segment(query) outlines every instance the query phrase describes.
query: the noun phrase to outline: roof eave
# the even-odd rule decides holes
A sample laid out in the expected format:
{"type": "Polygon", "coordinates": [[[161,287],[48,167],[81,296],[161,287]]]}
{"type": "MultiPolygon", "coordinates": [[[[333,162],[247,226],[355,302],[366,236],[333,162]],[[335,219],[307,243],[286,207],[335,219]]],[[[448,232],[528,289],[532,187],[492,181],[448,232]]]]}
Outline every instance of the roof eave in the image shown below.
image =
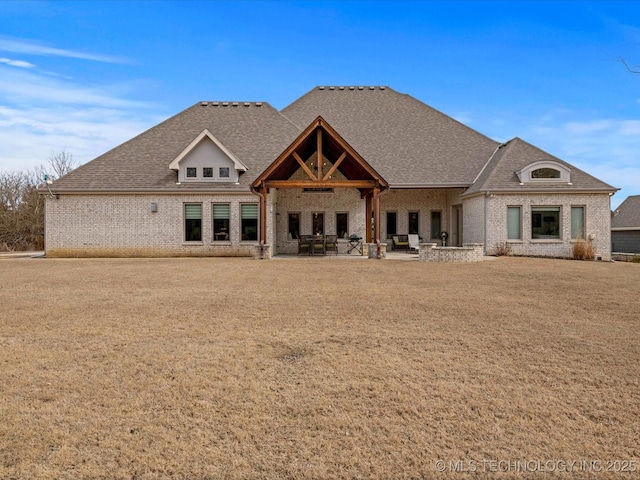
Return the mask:
{"type": "MultiPolygon", "coordinates": [[[[52,191],[53,195],[125,195],[139,194],[143,195],[182,194],[221,194],[250,193],[251,191],[248,185],[226,188],[202,188],[174,187],[162,189],[124,189],[120,190],[112,189],[56,189],[52,191]]],[[[51,194],[45,189],[39,189],[38,193],[45,195],[51,194]]]]}
{"type": "Polygon", "coordinates": [[[526,190],[513,188],[489,188],[483,189],[469,193],[465,192],[460,195],[462,197],[469,197],[494,193],[499,194],[524,194],[537,193],[556,194],[591,193],[602,194],[607,193],[611,195],[621,189],[612,187],[592,188],[570,188],[566,189],[555,187],[557,188],[527,188],[526,190]]]}
{"type": "Polygon", "coordinates": [[[466,188],[470,187],[471,183],[462,183],[454,182],[452,183],[413,183],[409,184],[397,183],[390,183],[389,188],[392,189],[405,189],[436,188],[466,188]]]}

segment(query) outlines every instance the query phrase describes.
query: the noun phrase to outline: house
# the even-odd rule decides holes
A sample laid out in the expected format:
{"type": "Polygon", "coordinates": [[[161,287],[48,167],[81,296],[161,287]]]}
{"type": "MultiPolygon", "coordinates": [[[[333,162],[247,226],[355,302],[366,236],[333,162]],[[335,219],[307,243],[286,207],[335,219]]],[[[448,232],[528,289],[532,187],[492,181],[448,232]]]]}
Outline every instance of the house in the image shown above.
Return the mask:
{"type": "Polygon", "coordinates": [[[280,111],[263,102],[202,101],[196,104],[55,181],[46,197],[46,256],[240,256],[297,253],[300,235],[338,235],[339,253],[350,251],[349,235],[360,236],[365,244],[392,246],[393,236],[418,234],[423,242],[442,244],[444,231],[447,245],[482,244],[487,253],[498,243],[509,242],[514,254],[556,257],[570,257],[572,241],[579,237],[591,238],[601,259],[610,259],[610,197],[617,189],[518,138],[500,144],[414,98],[387,87],[320,87],[315,88],[280,111]]]}
{"type": "Polygon", "coordinates": [[[640,254],[640,194],[634,196],[630,196],[622,202],[618,208],[613,214],[611,222],[612,251],[618,253],[631,253],[640,254]]]}

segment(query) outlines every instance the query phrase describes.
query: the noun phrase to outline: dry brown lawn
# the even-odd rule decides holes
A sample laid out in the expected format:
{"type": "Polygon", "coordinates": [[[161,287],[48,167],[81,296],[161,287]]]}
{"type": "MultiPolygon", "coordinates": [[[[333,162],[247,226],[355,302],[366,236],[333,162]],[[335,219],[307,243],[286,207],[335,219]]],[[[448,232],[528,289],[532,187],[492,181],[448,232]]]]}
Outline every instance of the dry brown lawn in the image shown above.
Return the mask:
{"type": "Polygon", "coordinates": [[[417,262],[299,259],[264,261],[244,259],[2,259],[0,267],[0,478],[70,479],[81,478],[266,478],[532,478],[637,478],[640,458],[640,318],[639,311],[640,264],[506,258],[474,264],[425,264],[417,262]]]}

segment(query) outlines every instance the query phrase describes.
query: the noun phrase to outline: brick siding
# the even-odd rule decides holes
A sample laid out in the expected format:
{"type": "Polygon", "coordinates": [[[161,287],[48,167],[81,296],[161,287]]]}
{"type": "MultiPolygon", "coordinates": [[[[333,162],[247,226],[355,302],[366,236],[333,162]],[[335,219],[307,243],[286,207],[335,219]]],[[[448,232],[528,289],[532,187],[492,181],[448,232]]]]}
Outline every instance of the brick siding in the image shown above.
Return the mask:
{"type": "Polygon", "coordinates": [[[572,257],[571,220],[571,206],[585,206],[585,231],[587,239],[592,235],[597,257],[607,261],[611,259],[610,198],[608,194],[536,194],[530,193],[526,195],[491,195],[486,198],[487,225],[492,225],[487,229],[485,249],[490,252],[493,246],[501,242],[507,242],[511,245],[512,255],[523,255],[557,257],[572,257]],[[531,210],[532,206],[549,206],[561,208],[560,229],[560,238],[556,240],[536,240],[531,238],[531,210]],[[522,240],[507,240],[507,210],[508,206],[521,206],[521,220],[522,240]]]}

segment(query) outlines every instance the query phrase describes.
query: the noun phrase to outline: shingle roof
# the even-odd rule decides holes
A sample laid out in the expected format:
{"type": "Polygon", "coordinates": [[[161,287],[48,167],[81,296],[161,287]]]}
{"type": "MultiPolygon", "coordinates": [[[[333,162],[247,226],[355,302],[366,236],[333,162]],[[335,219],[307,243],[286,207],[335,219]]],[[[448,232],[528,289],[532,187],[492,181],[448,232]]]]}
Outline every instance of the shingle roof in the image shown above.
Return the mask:
{"type": "Polygon", "coordinates": [[[54,183],[56,192],[75,191],[189,191],[221,189],[237,189],[248,190],[250,184],[299,134],[300,130],[279,112],[267,103],[221,102],[198,102],[198,103],[84,165],[54,183]],[[212,132],[221,143],[248,166],[248,171],[240,176],[239,185],[200,183],[176,185],[177,173],[169,169],[170,162],[206,128],[212,132]]]}
{"type": "Polygon", "coordinates": [[[57,193],[88,192],[187,192],[229,190],[248,191],[251,183],[287,148],[308,125],[321,115],[392,187],[423,187],[470,186],[466,194],[488,190],[517,188],[524,193],[537,187],[520,186],[514,172],[535,161],[543,160],[559,162],[570,167],[572,184],[556,185],[558,189],[615,191],[613,187],[517,138],[498,149],[498,143],[408,95],[399,93],[388,87],[316,87],[279,112],[266,102],[199,102],[174,116],[73,171],[55,182],[53,188],[57,193]],[[212,183],[193,183],[177,185],[177,173],[168,167],[171,163],[205,128],[248,168],[241,176],[238,184],[212,183]]]}
{"type": "Polygon", "coordinates": [[[612,229],[621,228],[640,228],[640,195],[636,195],[634,196],[630,196],[622,202],[615,212],[611,222],[612,229]]]}
{"type": "Polygon", "coordinates": [[[394,187],[403,184],[444,185],[450,184],[470,185],[495,148],[498,143],[414,98],[408,95],[399,93],[388,87],[316,87],[281,111],[302,129],[320,115],[394,187]]]}
{"type": "Polygon", "coordinates": [[[463,195],[469,195],[480,192],[505,190],[523,192],[544,190],[549,191],[557,190],[570,191],[594,191],[613,192],[617,189],[601,181],[583,171],[517,137],[502,145],[498,149],[490,159],[474,183],[463,195]],[[551,161],[565,166],[571,170],[571,184],[563,183],[546,183],[542,185],[521,185],[516,172],[530,164],[539,161],[551,161]]]}

